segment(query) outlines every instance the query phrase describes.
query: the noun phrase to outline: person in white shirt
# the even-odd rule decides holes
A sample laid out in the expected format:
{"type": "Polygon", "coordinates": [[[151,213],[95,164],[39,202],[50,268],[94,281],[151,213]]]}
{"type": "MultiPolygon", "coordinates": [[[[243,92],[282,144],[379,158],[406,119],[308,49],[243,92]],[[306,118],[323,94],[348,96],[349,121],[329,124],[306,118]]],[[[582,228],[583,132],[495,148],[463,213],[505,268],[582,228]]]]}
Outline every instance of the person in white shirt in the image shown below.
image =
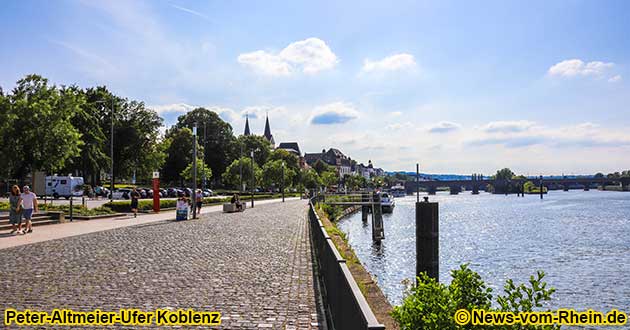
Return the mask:
{"type": "Polygon", "coordinates": [[[25,219],[26,227],[24,231],[24,234],[28,233],[32,233],[32,224],[31,219],[34,212],[36,213],[39,212],[37,200],[37,195],[30,191],[29,186],[23,186],[23,192],[21,195],[23,211],[22,214],[23,218],[25,219]]]}

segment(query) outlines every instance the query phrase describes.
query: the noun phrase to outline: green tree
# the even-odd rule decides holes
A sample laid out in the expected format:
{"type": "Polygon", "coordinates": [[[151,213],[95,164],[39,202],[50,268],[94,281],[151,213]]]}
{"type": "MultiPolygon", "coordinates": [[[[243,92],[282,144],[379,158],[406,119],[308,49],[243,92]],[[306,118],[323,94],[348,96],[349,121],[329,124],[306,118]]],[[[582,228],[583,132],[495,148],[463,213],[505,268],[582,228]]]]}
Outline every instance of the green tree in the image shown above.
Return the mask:
{"type": "MultiPolygon", "coordinates": [[[[205,172],[206,179],[210,179],[212,176],[212,170],[207,165],[203,163],[202,159],[198,158],[197,163],[197,183],[199,186],[202,182],[204,174],[205,172]]],[[[188,182],[192,182],[193,178],[193,174],[192,172],[193,166],[192,161],[179,175],[188,182]]]]}
{"type": "Polygon", "coordinates": [[[101,101],[111,99],[111,94],[103,87],[95,88],[91,88],[84,91],[73,86],[68,88],[74,92],[82,94],[85,101],[78,109],[71,121],[73,126],[80,132],[84,145],[81,149],[80,154],[72,158],[66,166],[64,173],[78,171],[85,181],[93,186],[100,183],[100,175],[101,171],[109,170],[110,165],[109,148],[109,141],[106,136],[105,131],[109,132],[109,126],[103,126],[103,112],[106,111],[101,101]]]}
{"type": "Polygon", "coordinates": [[[48,80],[38,75],[29,75],[20,80],[10,96],[7,117],[11,125],[2,130],[2,136],[3,143],[0,147],[3,155],[11,155],[1,159],[0,167],[7,167],[10,176],[23,178],[29,173],[36,170],[58,171],[62,169],[71,158],[77,156],[84,144],[80,133],[71,123],[73,116],[77,113],[84,102],[84,97],[74,89],[68,88],[59,89],[48,84],[48,80]]]}
{"type": "Polygon", "coordinates": [[[327,171],[331,171],[331,167],[320,159],[318,159],[313,165],[312,167],[321,177],[322,173],[323,173],[327,171]]]}
{"type": "Polygon", "coordinates": [[[294,170],[285,165],[283,171],[283,160],[279,159],[277,160],[270,160],[263,166],[262,171],[263,184],[267,187],[275,186],[277,188],[281,188],[283,181],[283,174],[284,176],[284,188],[290,187],[296,174],[294,170]]]}
{"type": "Polygon", "coordinates": [[[360,175],[350,175],[346,174],[345,176],[344,174],[344,182],[347,188],[350,190],[354,191],[367,187],[367,180],[364,176],[360,175]]]}
{"type": "Polygon", "coordinates": [[[495,179],[500,180],[510,180],[516,175],[508,168],[504,168],[502,169],[497,171],[497,172],[495,175],[495,179]]]}
{"type": "MultiPolygon", "coordinates": [[[[11,118],[11,114],[9,113],[10,107],[10,101],[8,97],[4,95],[2,88],[0,86],[0,150],[4,151],[9,141],[11,141],[10,137],[7,133],[6,139],[6,145],[5,142],[5,135],[7,131],[13,124],[14,118],[11,118]]],[[[0,178],[6,178],[10,176],[11,169],[8,164],[9,164],[7,157],[0,157],[0,178]]]]}
{"type": "Polygon", "coordinates": [[[138,177],[149,179],[151,175],[151,172],[159,168],[160,163],[151,163],[151,161],[160,159],[160,157],[155,157],[152,153],[158,151],[154,146],[158,141],[159,133],[159,129],[162,125],[162,118],[158,116],[156,112],[146,108],[143,102],[133,101],[129,101],[125,99],[121,108],[114,108],[115,127],[114,134],[114,173],[115,177],[130,177],[134,172],[138,177]]]}
{"type": "Polygon", "coordinates": [[[191,129],[197,123],[198,140],[201,146],[205,144],[204,154],[206,163],[212,169],[213,173],[224,173],[226,169],[233,159],[240,157],[237,149],[235,145],[235,138],[230,124],[222,120],[216,112],[203,108],[196,108],[196,109],[178,117],[177,128],[187,128],[191,129]]]}
{"type": "Polygon", "coordinates": [[[319,188],[323,184],[321,178],[317,172],[313,169],[309,169],[307,170],[303,170],[301,176],[301,182],[302,184],[305,188],[310,190],[319,188]]]}
{"type": "MultiPolygon", "coordinates": [[[[277,149],[272,151],[269,157],[268,161],[277,160],[281,160],[285,162],[285,166],[293,171],[294,173],[291,183],[293,186],[297,186],[300,181],[300,172],[301,174],[299,163],[299,158],[294,154],[283,149],[277,149]]],[[[287,183],[290,181],[286,181],[287,183]]]]}
{"type": "Polygon", "coordinates": [[[605,176],[603,173],[599,172],[595,174],[594,177],[597,178],[604,178],[605,176]]]}
{"type": "Polygon", "coordinates": [[[192,139],[193,141],[192,131],[188,128],[182,128],[174,127],[166,131],[164,145],[167,154],[162,170],[162,176],[166,182],[175,182],[180,181],[181,177],[180,175],[184,170],[192,161],[192,139]]]}
{"type": "Polygon", "coordinates": [[[321,174],[322,183],[328,188],[332,187],[333,185],[337,185],[339,181],[339,178],[336,172],[332,171],[326,171],[321,174]]]}
{"type": "Polygon", "coordinates": [[[250,156],[253,149],[254,152],[254,159],[258,166],[262,167],[266,163],[272,152],[272,148],[271,143],[262,136],[252,135],[242,135],[237,138],[234,153],[240,155],[242,149],[242,156],[250,156]]]}
{"type": "MultiPolygon", "coordinates": [[[[222,182],[232,187],[239,187],[241,180],[241,172],[242,174],[242,183],[246,186],[246,190],[251,187],[252,175],[252,163],[251,158],[247,157],[242,157],[233,161],[222,175],[222,182]]],[[[255,161],[253,164],[254,172],[254,179],[257,184],[260,184],[262,175],[262,171],[255,161]]]]}

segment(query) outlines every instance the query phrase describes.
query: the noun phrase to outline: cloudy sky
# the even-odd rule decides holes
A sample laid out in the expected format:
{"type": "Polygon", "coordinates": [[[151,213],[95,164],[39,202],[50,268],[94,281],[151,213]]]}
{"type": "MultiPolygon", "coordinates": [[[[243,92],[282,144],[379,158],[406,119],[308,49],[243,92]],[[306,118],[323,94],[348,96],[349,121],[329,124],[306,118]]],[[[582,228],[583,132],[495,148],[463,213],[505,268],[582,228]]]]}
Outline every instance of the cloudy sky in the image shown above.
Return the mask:
{"type": "Polygon", "coordinates": [[[334,146],[360,162],[372,161],[388,170],[414,170],[417,161],[425,173],[489,173],[503,166],[524,174],[592,173],[630,168],[630,3],[626,1],[376,1],[140,1],[59,0],[55,1],[6,1],[0,10],[0,86],[8,90],[26,73],[46,75],[54,84],[106,85],[119,95],[142,101],[162,114],[169,126],[179,115],[200,105],[215,111],[232,124],[235,133],[242,134],[246,112],[254,133],[262,134],[266,112],[276,141],[298,141],[303,151],[312,152],[334,146]]]}

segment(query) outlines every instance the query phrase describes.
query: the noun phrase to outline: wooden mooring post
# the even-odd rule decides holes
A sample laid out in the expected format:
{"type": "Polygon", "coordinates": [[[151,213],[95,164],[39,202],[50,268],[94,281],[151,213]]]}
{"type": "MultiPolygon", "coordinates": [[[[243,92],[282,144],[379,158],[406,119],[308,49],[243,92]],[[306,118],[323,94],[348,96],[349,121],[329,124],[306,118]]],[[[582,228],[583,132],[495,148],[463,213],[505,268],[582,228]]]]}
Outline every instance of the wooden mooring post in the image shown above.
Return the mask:
{"type": "MultiPolygon", "coordinates": [[[[367,223],[369,211],[369,206],[365,205],[363,205],[361,206],[362,214],[362,221],[367,223]]],[[[369,195],[366,193],[362,193],[362,203],[368,203],[370,200],[369,195]]]]}
{"type": "Polygon", "coordinates": [[[438,202],[428,202],[428,197],[425,197],[423,202],[416,202],[416,276],[424,272],[430,277],[439,281],[439,223],[438,202]]]}
{"type": "Polygon", "coordinates": [[[375,192],[374,191],[372,199],[373,200],[372,209],[372,237],[374,242],[379,243],[384,239],[384,233],[382,211],[380,201],[380,195],[375,192]]]}

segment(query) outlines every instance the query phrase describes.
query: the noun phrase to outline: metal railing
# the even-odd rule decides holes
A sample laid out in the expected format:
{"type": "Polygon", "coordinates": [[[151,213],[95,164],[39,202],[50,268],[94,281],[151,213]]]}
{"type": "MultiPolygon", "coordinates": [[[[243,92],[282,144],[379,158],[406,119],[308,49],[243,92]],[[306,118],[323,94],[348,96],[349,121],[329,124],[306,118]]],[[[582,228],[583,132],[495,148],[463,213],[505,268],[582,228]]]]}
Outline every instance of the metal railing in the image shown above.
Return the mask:
{"type": "Polygon", "coordinates": [[[344,330],[385,329],[384,325],[378,322],[346,264],[346,260],[342,258],[324,227],[315,210],[312,199],[309,204],[309,219],[315,252],[319,268],[319,274],[323,289],[324,303],[330,315],[331,329],[344,330]]]}

